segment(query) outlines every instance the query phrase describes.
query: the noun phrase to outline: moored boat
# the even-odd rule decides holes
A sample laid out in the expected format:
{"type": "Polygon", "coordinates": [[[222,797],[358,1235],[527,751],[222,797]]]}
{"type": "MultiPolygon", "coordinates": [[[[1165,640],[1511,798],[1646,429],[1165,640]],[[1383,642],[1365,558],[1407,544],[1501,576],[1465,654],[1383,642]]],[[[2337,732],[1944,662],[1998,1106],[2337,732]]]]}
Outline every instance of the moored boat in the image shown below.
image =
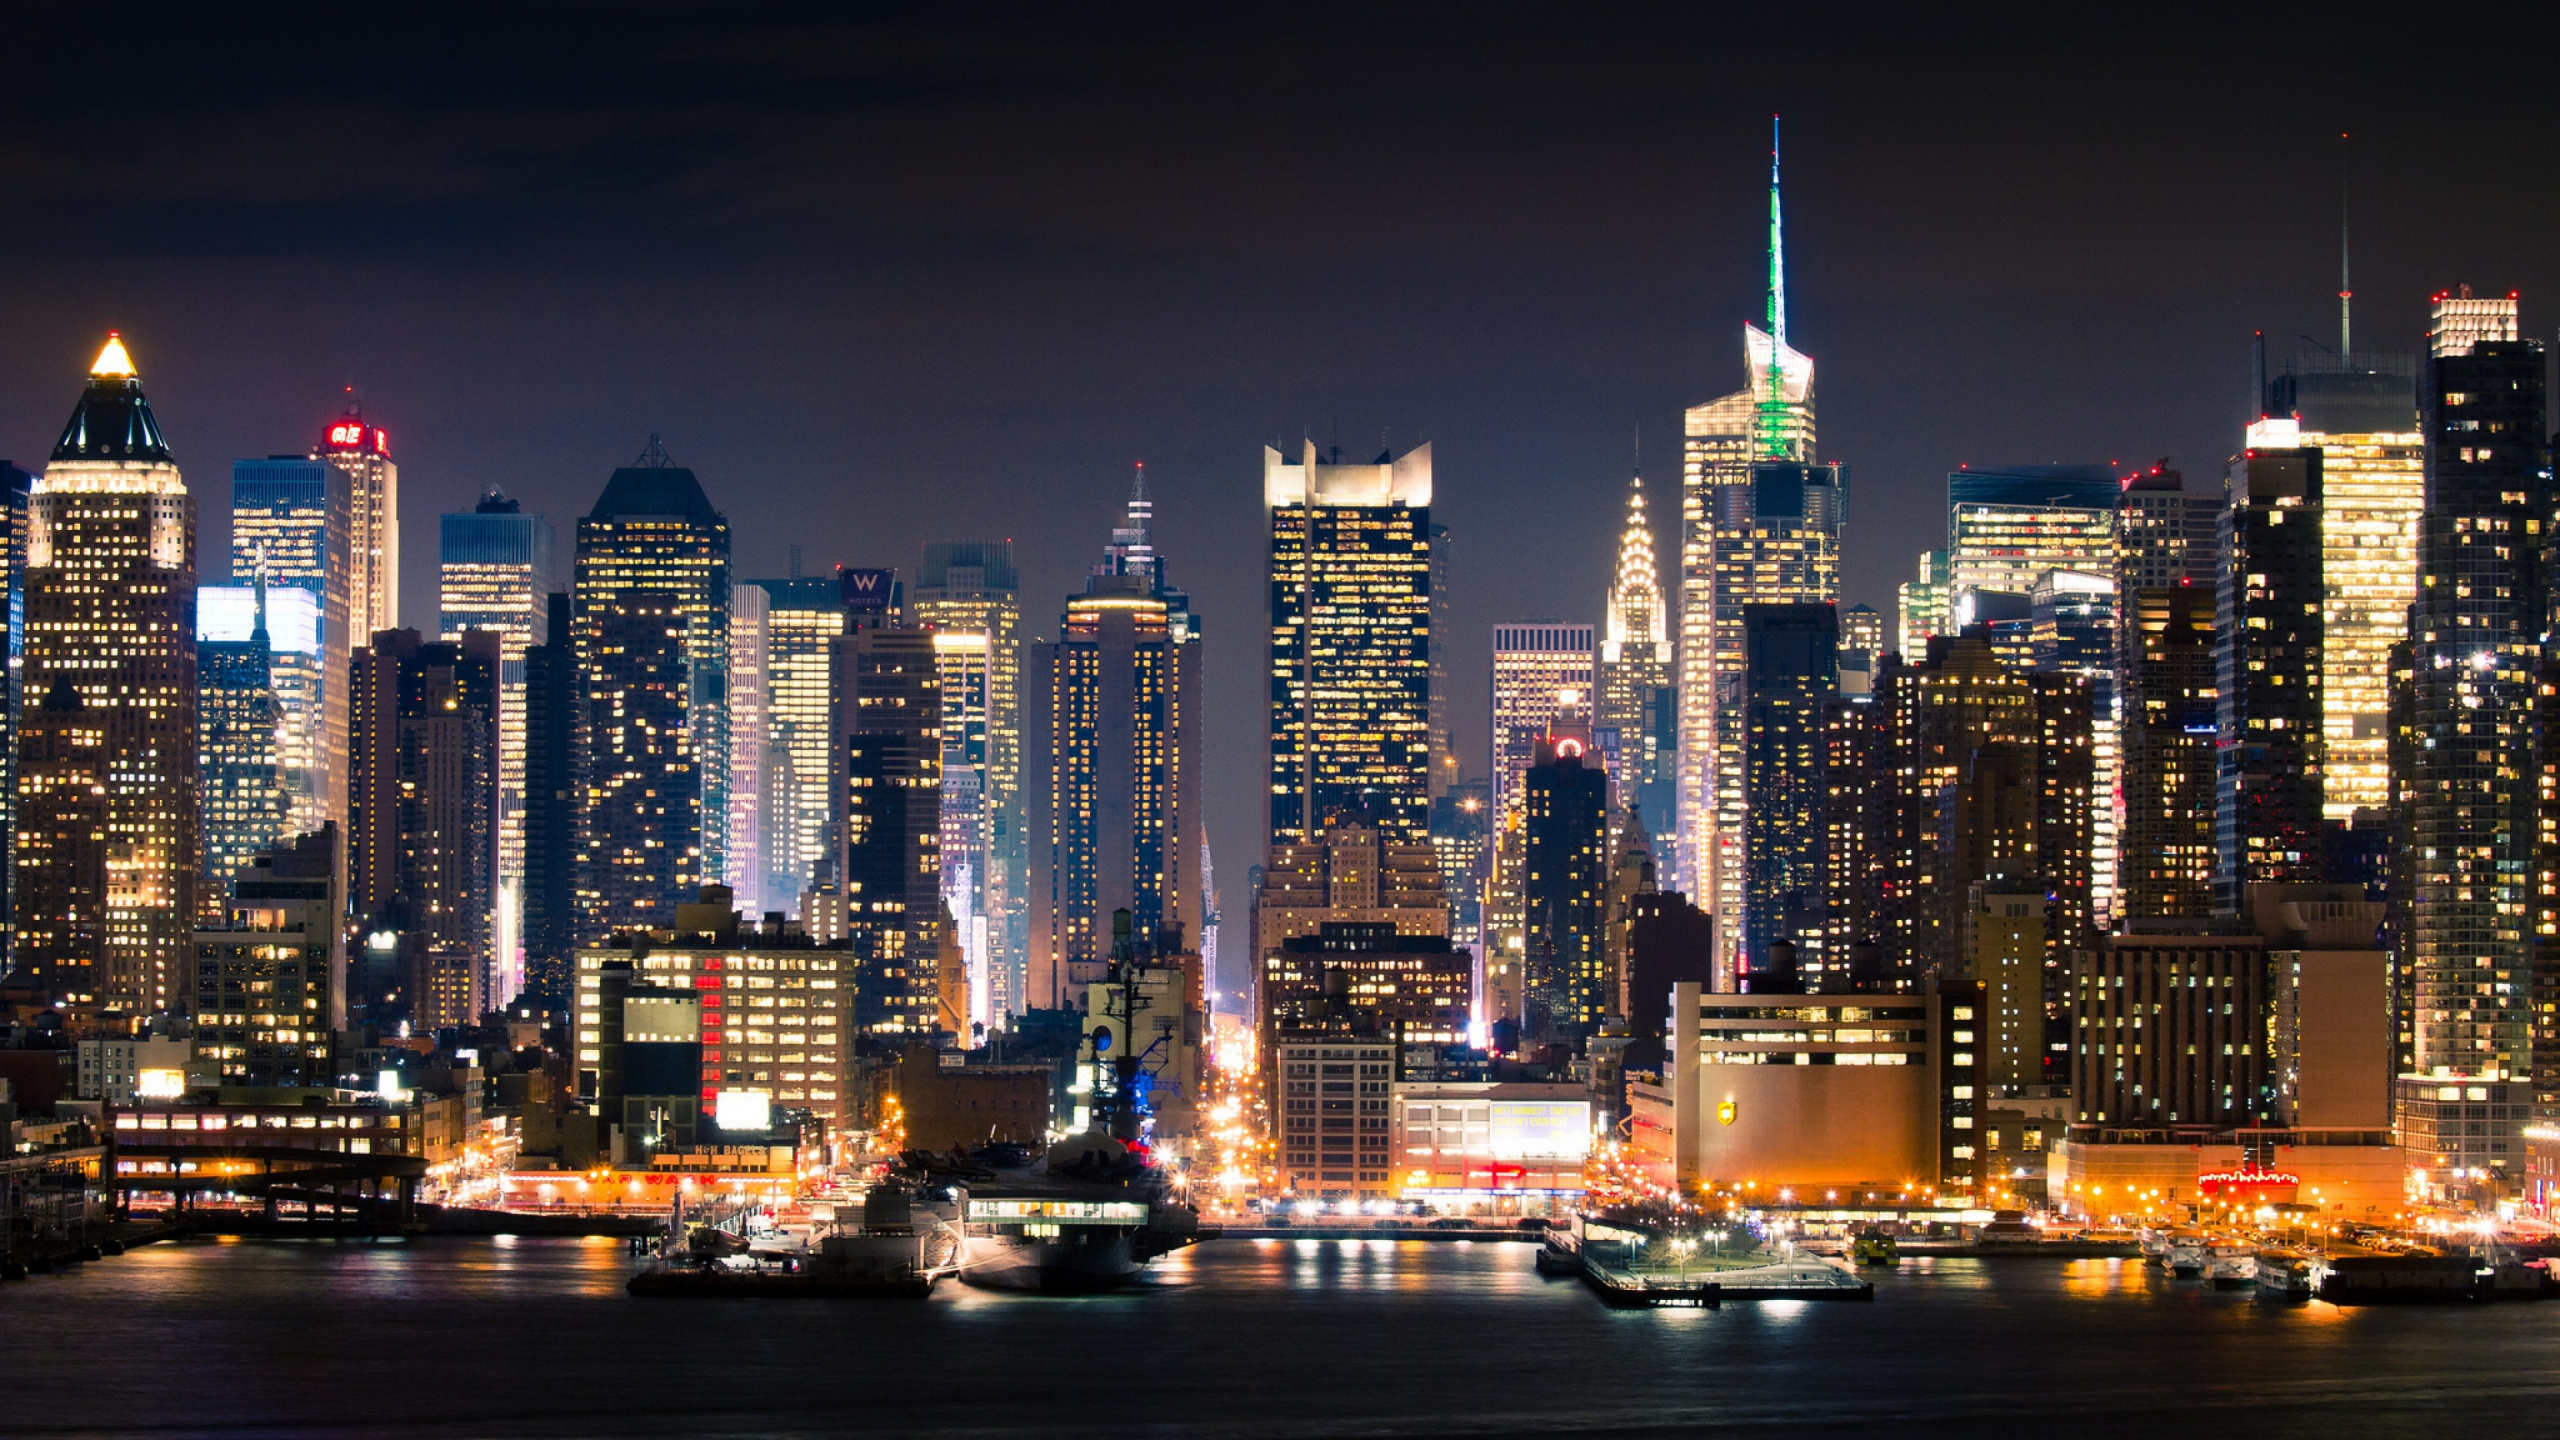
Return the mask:
{"type": "Polygon", "coordinates": [[[2256,1258],[2254,1288],[2258,1299],[2286,1303],[2303,1303],[2313,1298],[2315,1288],[2314,1263],[2311,1257],[2298,1251],[2271,1250],[2261,1252],[2256,1258]]]}
{"type": "Polygon", "coordinates": [[[2252,1288],[2256,1282],[2257,1257],[2253,1247],[2218,1242],[2208,1248],[2205,1258],[2204,1276],[2215,1288],[2228,1289],[2252,1288]]]}

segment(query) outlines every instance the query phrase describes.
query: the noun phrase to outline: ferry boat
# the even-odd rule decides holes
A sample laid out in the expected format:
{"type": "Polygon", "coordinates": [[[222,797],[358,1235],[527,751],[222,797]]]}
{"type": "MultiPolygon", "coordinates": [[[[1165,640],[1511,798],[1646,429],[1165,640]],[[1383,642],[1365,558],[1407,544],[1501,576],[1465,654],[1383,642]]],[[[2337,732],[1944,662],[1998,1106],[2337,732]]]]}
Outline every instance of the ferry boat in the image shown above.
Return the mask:
{"type": "Polygon", "coordinates": [[[1849,1248],[1850,1259],[1858,1266],[1890,1267],[1898,1265],[1899,1257],[1898,1242],[1894,1236],[1878,1228],[1870,1227],[1860,1231],[1854,1238],[1849,1248]]]}
{"type": "Polygon", "coordinates": [[[2315,1266],[2311,1257],[2301,1252],[2288,1250],[2262,1251],[2257,1257],[2254,1285],[2257,1298],[2280,1303],[2303,1303],[2312,1299],[2315,1288],[2315,1266]]]}
{"type": "Polygon", "coordinates": [[[2256,1282],[2257,1258],[2253,1248],[2229,1243],[2214,1243],[2206,1250],[2204,1276],[2215,1288],[2226,1289],[2253,1288],[2256,1282]]]}
{"type": "Polygon", "coordinates": [[[2170,1237],[2164,1263],[2172,1275],[2184,1279],[2202,1278],[2205,1270],[2209,1248],[2201,1236],[2182,1234],[2170,1237]]]}
{"type": "Polygon", "coordinates": [[[2165,1268],[2170,1246],[2169,1232],[2155,1227],[2145,1226],[2138,1231],[2137,1242],[2141,1255],[2148,1262],[2165,1268]]]}

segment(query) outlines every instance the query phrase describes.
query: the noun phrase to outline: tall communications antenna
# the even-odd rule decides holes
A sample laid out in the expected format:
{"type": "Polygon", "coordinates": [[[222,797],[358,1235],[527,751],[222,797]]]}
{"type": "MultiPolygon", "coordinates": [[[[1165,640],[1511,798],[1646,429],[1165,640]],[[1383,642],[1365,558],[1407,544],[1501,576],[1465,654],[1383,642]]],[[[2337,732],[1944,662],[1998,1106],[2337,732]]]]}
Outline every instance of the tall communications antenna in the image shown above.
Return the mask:
{"type": "Polygon", "coordinates": [[[2349,161],[2351,153],[2350,134],[2341,132],[2341,275],[2339,296],[2341,303],[2341,333],[2340,356],[2342,370],[2352,354],[2350,259],[2349,161]]]}

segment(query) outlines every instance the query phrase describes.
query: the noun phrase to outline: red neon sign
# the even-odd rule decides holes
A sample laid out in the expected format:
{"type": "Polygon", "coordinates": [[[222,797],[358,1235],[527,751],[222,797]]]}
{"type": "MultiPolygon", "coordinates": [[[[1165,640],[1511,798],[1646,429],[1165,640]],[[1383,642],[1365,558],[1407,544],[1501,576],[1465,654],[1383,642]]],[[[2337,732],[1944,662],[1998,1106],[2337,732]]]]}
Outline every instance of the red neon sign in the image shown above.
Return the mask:
{"type": "Polygon", "coordinates": [[[388,455],[387,433],[378,427],[367,426],[359,420],[348,418],[332,423],[327,432],[325,442],[327,448],[340,451],[360,451],[369,449],[378,454],[388,455]]]}
{"type": "Polygon", "coordinates": [[[2244,1169],[2236,1171],[2203,1173],[2198,1176],[2199,1187],[2203,1194],[2210,1196],[2223,1192],[2259,1191],[2297,1188],[2300,1183],[2299,1176],[2292,1173],[2253,1169],[2244,1169]]]}

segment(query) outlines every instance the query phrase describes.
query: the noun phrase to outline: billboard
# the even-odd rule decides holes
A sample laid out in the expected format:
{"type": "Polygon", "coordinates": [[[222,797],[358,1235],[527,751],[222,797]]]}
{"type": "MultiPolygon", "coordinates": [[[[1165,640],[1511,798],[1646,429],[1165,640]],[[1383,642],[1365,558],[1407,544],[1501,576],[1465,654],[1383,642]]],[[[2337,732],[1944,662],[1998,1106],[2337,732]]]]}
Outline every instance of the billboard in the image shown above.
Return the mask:
{"type": "Polygon", "coordinates": [[[886,612],[892,605],[896,590],[896,571],[891,569],[845,567],[839,570],[842,603],[849,612],[886,612]]]}

